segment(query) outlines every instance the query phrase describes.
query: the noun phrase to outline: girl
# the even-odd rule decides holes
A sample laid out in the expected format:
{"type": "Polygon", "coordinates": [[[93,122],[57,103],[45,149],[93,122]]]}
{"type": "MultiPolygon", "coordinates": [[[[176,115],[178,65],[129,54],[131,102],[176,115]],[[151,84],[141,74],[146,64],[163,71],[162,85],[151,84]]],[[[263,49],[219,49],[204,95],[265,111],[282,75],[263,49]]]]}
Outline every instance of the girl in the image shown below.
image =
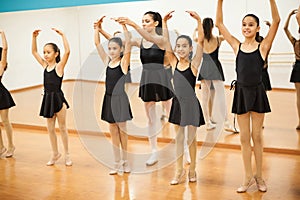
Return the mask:
{"type": "Polygon", "coordinates": [[[275,0],[270,0],[272,16],[272,22],[267,35],[261,43],[257,42],[255,38],[259,36],[259,18],[252,14],[249,14],[244,17],[242,23],[242,32],[245,38],[243,43],[233,36],[230,33],[223,23],[223,12],[222,8],[223,0],[218,0],[216,24],[221,33],[233,49],[236,56],[236,66],[237,78],[234,95],[232,110],[232,112],[237,114],[237,118],[240,129],[240,140],[245,173],[244,182],[237,190],[237,192],[246,192],[249,187],[255,182],[256,182],[258,189],[263,192],[267,192],[267,187],[262,177],[262,162],[263,148],[262,127],[264,119],[264,113],[271,112],[267,96],[262,83],[262,70],[264,66],[267,55],[270,49],[278,28],[280,20],[275,0]],[[254,145],[253,147],[256,164],[256,174],[253,179],[253,174],[251,164],[251,137],[254,145]],[[252,123],[252,131],[250,131],[250,120],[252,123]]]}
{"type": "Polygon", "coordinates": [[[143,65],[142,77],[140,82],[139,95],[144,102],[146,113],[148,120],[148,135],[152,151],[150,158],[146,161],[146,165],[149,166],[153,165],[158,162],[157,147],[157,140],[156,125],[157,117],[155,111],[155,103],[161,101],[169,114],[171,103],[170,99],[173,97],[171,81],[168,77],[167,71],[164,68],[164,60],[166,41],[162,34],[162,19],[160,13],[149,11],[144,14],[142,21],[142,28],[126,17],[121,17],[114,19],[121,24],[126,24],[133,27],[143,38],[134,38],[131,42],[131,44],[140,48],[140,58],[143,65]]]}
{"type": "Polygon", "coordinates": [[[64,148],[65,158],[65,165],[70,166],[73,164],[70,158],[68,144],[68,135],[66,125],[66,109],[70,107],[67,102],[61,89],[62,82],[64,73],[64,69],[70,54],[70,50],[68,42],[65,35],[62,31],[52,28],[56,32],[62,37],[64,47],[65,51],[61,59],[60,56],[60,51],[57,45],[53,43],[49,43],[45,44],[43,52],[45,57],[43,59],[37,51],[37,44],[36,39],[39,34],[41,30],[34,30],[32,37],[32,53],[35,58],[38,62],[44,69],[44,94],[40,112],[40,116],[47,118],[47,127],[49,134],[53,155],[47,163],[47,167],[48,166],[54,165],[57,160],[62,156],[58,151],[57,138],[55,131],[55,123],[57,119],[61,135],[64,148]]]}
{"type": "Polygon", "coordinates": [[[3,143],[1,128],[0,131],[0,157],[5,154],[5,158],[6,156],[8,158],[13,156],[15,149],[15,147],[13,143],[13,134],[12,127],[9,120],[9,108],[10,108],[16,105],[15,104],[10,93],[9,92],[4,86],[1,82],[1,80],[5,70],[7,69],[7,53],[8,47],[7,42],[4,31],[0,29],[0,33],[2,42],[2,47],[0,47],[0,113],[3,125],[4,125],[6,131],[8,143],[8,151],[5,147],[3,143]]]}
{"type": "MultiPolygon", "coordinates": [[[[195,91],[196,77],[198,72],[198,68],[202,59],[203,35],[203,31],[200,17],[196,12],[190,11],[185,11],[197,21],[198,25],[198,42],[195,56],[191,59],[192,54],[192,41],[189,36],[183,35],[177,37],[175,51],[178,55],[178,59],[173,52],[170,42],[168,43],[167,50],[167,55],[171,65],[175,70],[173,79],[175,95],[172,101],[172,105],[169,118],[169,122],[175,124],[175,129],[177,133],[176,142],[176,156],[177,160],[176,165],[176,171],[175,176],[170,183],[172,185],[176,185],[180,183],[185,174],[183,167],[184,137],[185,137],[184,130],[186,126],[188,130],[188,142],[191,161],[189,172],[189,182],[196,182],[196,170],[195,172],[197,143],[196,140],[196,128],[204,124],[205,124],[200,104],[196,96],[195,91]]],[[[172,16],[173,11],[171,11],[163,18],[163,26],[164,30],[167,30],[167,22],[172,16]]],[[[169,36],[168,31],[164,31],[164,34],[169,42],[169,36]]]]}
{"type": "Polygon", "coordinates": [[[223,71],[222,66],[219,60],[219,49],[221,42],[225,39],[221,36],[214,36],[212,32],[214,25],[212,18],[204,18],[203,20],[204,42],[204,46],[203,61],[201,66],[199,75],[198,79],[202,84],[201,85],[203,101],[204,105],[203,110],[206,122],[206,129],[211,130],[217,126],[212,122],[209,110],[209,98],[212,102],[212,107],[214,101],[222,102],[221,108],[224,108],[223,112],[225,119],[224,128],[226,131],[238,133],[237,129],[233,129],[228,120],[227,112],[227,108],[225,100],[225,93],[224,82],[225,80],[223,71]],[[211,88],[212,87],[215,89],[211,90],[211,88]]]}
{"type": "Polygon", "coordinates": [[[113,175],[122,172],[129,173],[130,169],[127,157],[127,143],[128,137],[125,131],[126,125],[126,121],[132,119],[132,115],[128,97],[124,88],[126,75],[129,68],[131,51],[130,38],[129,33],[126,26],[124,24],[123,27],[125,38],[125,48],[123,53],[122,50],[122,39],[118,37],[112,37],[108,43],[108,56],[100,42],[100,38],[99,33],[101,29],[104,16],[94,24],[94,28],[95,32],[94,37],[95,44],[99,55],[106,67],[106,79],[105,83],[106,87],[105,95],[103,101],[101,119],[109,123],[109,128],[111,133],[115,163],[112,171],[108,174],[113,175]],[[122,149],[122,160],[120,153],[120,144],[122,149]]]}
{"type": "MultiPolygon", "coordinates": [[[[298,119],[298,124],[296,128],[298,130],[300,130],[300,39],[297,40],[295,37],[293,37],[288,28],[290,19],[292,15],[296,14],[299,11],[295,10],[292,10],[294,11],[291,11],[288,17],[284,27],[284,30],[290,42],[292,43],[294,50],[296,61],[293,67],[293,69],[291,75],[290,82],[292,82],[295,84],[297,100],[298,119]]],[[[298,28],[298,32],[300,33],[300,25],[298,28]]]]}

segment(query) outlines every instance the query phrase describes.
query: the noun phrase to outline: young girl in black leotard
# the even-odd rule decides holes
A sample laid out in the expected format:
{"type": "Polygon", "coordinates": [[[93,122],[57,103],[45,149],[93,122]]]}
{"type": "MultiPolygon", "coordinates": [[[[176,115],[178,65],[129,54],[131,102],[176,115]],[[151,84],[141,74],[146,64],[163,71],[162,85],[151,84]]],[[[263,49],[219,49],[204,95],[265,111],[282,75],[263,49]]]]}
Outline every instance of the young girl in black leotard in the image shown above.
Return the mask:
{"type": "MultiPolygon", "coordinates": [[[[292,82],[295,84],[297,100],[298,119],[298,124],[296,128],[298,130],[300,130],[300,39],[295,39],[297,38],[293,37],[288,28],[291,16],[299,12],[300,10],[298,9],[299,10],[294,10],[291,12],[290,13],[285,24],[284,29],[285,32],[289,40],[292,44],[294,49],[295,57],[296,60],[294,65],[293,68],[290,79],[290,82],[292,82]]],[[[298,27],[298,31],[300,34],[300,24],[298,27]]]]}
{"type": "Polygon", "coordinates": [[[44,58],[41,57],[37,51],[37,44],[36,39],[39,34],[40,30],[34,30],[32,37],[32,53],[35,58],[38,62],[44,69],[44,92],[42,104],[40,112],[40,116],[47,118],[47,127],[49,134],[53,155],[47,164],[49,166],[54,165],[57,160],[62,156],[58,151],[57,138],[55,131],[55,123],[57,118],[61,135],[64,148],[65,158],[65,165],[70,166],[73,164],[70,158],[68,144],[68,135],[66,125],[66,109],[70,107],[67,102],[61,89],[62,81],[64,73],[64,69],[70,54],[70,50],[68,42],[65,35],[62,31],[52,28],[56,32],[62,37],[63,42],[65,51],[61,59],[60,56],[60,51],[56,44],[52,43],[47,43],[44,47],[44,58]]]}
{"type": "Polygon", "coordinates": [[[3,143],[1,127],[0,130],[0,157],[5,154],[5,157],[12,157],[14,153],[15,147],[13,143],[13,134],[12,127],[9,120],[9,108],[10,108],[16,105],[15,104],[11,95],[9,92],[2,83],[1,80],[5,70],[6,70],[7,66],[7,53],[8,47],[7,42],[4,31],[0,29],[0,33],[2,42],[2,47],[0,47],[0,111],[1,119],[5,129],[7,137],[8,145],[8,149],[6,149],[3,143]]]}
{"type": "Polygon", "coordinates": [[[130,169],[127,157],[127,143],[128,137],[126,132],[126,121],[131,120],[132,116],[129,100],[124,88],[126,76],[130,64],[131,46],[129,33],[126,26],[123,24],[123,28],[125,36],[124,52],[122,52],[123,44],[122,39],[118,37],[112,37],[108,43],[108,56],[101,44],[99,35],[104,17],[103,17],[94,24],[95,34],[95,44],[99,55],[107,68],[106,69],[106,79],[105,83],[106,87],[102,108],[101,119],[108,122],[112,140],[115,163],[114,168],[110,172],[110,176],[121,172],[129,173],[130,169]],[[122,159],[120,153],[120,145],[122,152],[122,159]]]}
{"type": "MultiPolygon", "coordinates": [[[[187,11],[193,18],[197,20],[198,26],[198,43],[195,55],[191,60],[192,50],[192,40],[189,36],[183,35],[179,36],[176,41],[175,51],[178,55],[178,59],[173,52],[170,42],[168,44],[166,56],[167,55],[171,65],[175,70],[173,79],[175,96],[173,97],[171,111],[170,110],[169,122],[175,124],[176,135],[176,156],[177,160],[176,165],[176,172],[174,177],[170,184],[173,185],[180,183],[185,174],[183,167],[184,139],[185,135],[184,130],[186,126],[188,130],[188,142],[191,161],[189,172],[189,182],[196,182],[196,170],[195,172],[197,143],[196,140],[196,129],[205,123],[200,104],[195,92],[196,77],[198,73],[198,68],[201,62],[202,58],[203,36],[203,32],[201,20],[198,14],[192,11],[187,11]]],[[[172,16],[173,10],[164,17],[163,24],[164,30],[167,30],[167,22],[172,16]]],[[[163,31],[165,36],[169,41],[169,35],[167,31],[163,31]]]]}
{"type": "Polygon", "coordinates": [[[169,114],[171,101],[172,96],[173,98],[172,90],[172,86],[166,70],[164,68],[164,61],[166,41],[162,35],[162,19],[160,13],[149,11],[144,14],[142,21],[143,28],[140,27],[135,23],[126,17],[119,17],[115,19],[118,23],[130,25],[137,30],[137,32],[144,38],[135,38],[131,41],[132,45],[136,46],[140,48],[140,58],[143,65],[143,69],[140,83],[139,96],[144,101],[146,113],[148,120],[148,136],[152,151],[150,158],[146,161],[146,165],[149,166],[153,165],[158,162],[157,145],[157,136],[156,127],[157,117],[155,111],[155,103],[161,101],[169,114]]]}
{"type": "Polygon", "coordinates": [[[245,172],[244,181],[242,185],[237,190],[237,192],[246,192],[249,187],[255,182],[256,182],[258,189],[263,192],[267,191],[267,187],[262,177],[263,144],[262,129],[264,118],[264,113],[270,112],[270,109],[266,93],[262,83],[262,70],[264,66],[266,58],[269,52],[278,29],[280,19],[275,0],[269,0],[270,2],[272,15],[272,22],[269,30],[264,40],[260,43],[255,40],[259,35],[259,20],[254,14],[249,14],[244,17],[242,23],[242,32],[245,38],[243,43],[233,36],[230,33],[223,23],[223,12],[222,8],[223,0],[218,0],[216,24],[221,33],[233,49],[236,56],[236,66],[237,78],[232,109],[232,112],[237,114],[237,118],[240,129],[240,137],[242,154],[245,172]],[[254,144],[253,148],[256,164],[256,174],[253,178],[251,158],[252,153],[251,146],[251,138],[254,144]],[[250,127],[250,122],[252,122],[252,131],[250,127]]]}

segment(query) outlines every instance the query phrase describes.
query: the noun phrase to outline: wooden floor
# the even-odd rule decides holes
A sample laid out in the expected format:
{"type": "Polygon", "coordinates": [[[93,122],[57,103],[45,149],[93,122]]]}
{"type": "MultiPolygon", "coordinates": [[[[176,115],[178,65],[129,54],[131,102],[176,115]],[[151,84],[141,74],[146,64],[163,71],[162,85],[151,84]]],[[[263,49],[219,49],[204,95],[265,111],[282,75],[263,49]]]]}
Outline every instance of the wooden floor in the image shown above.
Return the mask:
{"type": "MultiPolygon", "coordinates": [[[[251,187],[248,193],[238,194],[234,191],[241,184],[243,177],[243,170],[239,140],[239,134],[233,134],[220,130],[216,132],[206,132],[204,125],[197,130],[198,151],[197,168],[197,183],[191,183],[185,182],[176,186],[170,186],[169,181],[173,178],[175,167],[175,150],[173,142],[175,135],[172,125],[161,120],[161,129],[159,135],[159,162],[152,167],[146,167],[145,162],[149,155],[150,147],[144,135],[145,130],[143,126],[147,123],[142,103],[137,96],[137,85],[132,84],[129,88],[134,119],[128,126],[130,136],[129,145],[129,158],[133,173],[114,176],[107,175],[113,162],[112,151],[110,144],[110,138],[98,132],[108,132],[107,124],[99,119],[104,84],[83,81],[77,90],[75,82],[64,82],[63,89],[71,107],[68,111],[67,125],[70,130],[70,150],[74,165],[70,167],[65,167],[62,157],[54,167],[47,167],[45,164],[51,156],[51,150],[48,136],[45,130],[45,120],[38,115],[41,98],[42,87],[37,87],[27,90],[12,92],[13,97],[16,102],[17,106],[11,109],[11,120],[14,125],[14,131],[16,150],[14,158],[0,158],[0,200],[30,199],[34,200],[55,199],[87,199],[91,200],[106,199],[185,199],[218,200],[282,200],[300,200],[300,132],[295,130],[297,123],[295,92],[291,90],[274,90],[268,93],[272,112],[266,115],[265,126],[263,131],[265,148],[263,173],[269,190],[265,193],[258,192],[256,186],[251,187]],[[80,122],[76,121],[76,91],[81,93],[83,103],[91,94],[94,106],[81,104],[84,109],[79,116],[80,122]],[[85,111],[90,108],[97,119],[93,124],[92,119],[85,116],[85,111]],[[82,121],[92,131],[80,131],[76,129],[82,121]]],[[[228,108],[230,110],[233,92],[226,89],[228,108]]],[[[196,90],[197,94],[201,98],[200,90],[196,90]]],[[[233,122],[233,114],[228,116],[233,122]]],[[[60,149],[63,149],[59,138],[60,149]]],[[[158,106],[158,112],[162,108],[158,106]]]]}
{"type": "MultiPolygon", "coordinates": [[[[296,155],[264,153],[264,175],[269,190],[265,193],[259,192],[254,184],[247,193],[239,194],[234,191],[242,181],[243,174],[240,150],[216,148],[205,158],[197,160],[197,183],[191,183],[185,182],[176,186],[170,186],[168,182],[172,179],[176,164],[172,163],[151,172],[126,174],[113,176],[108,175],[110,169],[97,160],[92,151],[87,149],[81,138],[75,134],[70,134],[70,143],[71,155],[75,165],[71,167],[65,167],[62,157],[55,166],[50,167],[45,165],[50,155],[50,147],[47,132],[22,129],[15,129],[15,141],[17,149],[13,158],[0,158],[0,200],[7,200],[41,200],[68,199],[72,200],[127,199],[186,199],[221,200],[296,200],[300,200],[300,156],[296,155]]],[[[137,152],[148,146],[147,142],[143,141],[129,140],[129,151],[137,152]]],[[[60,149],[62,149],[60,140],[59,139],[60,149]]],[[[160,158],[159,164],[164,158],[160,158]]],[[[184,167],[188,170],[188,164],[184,167]]]]}

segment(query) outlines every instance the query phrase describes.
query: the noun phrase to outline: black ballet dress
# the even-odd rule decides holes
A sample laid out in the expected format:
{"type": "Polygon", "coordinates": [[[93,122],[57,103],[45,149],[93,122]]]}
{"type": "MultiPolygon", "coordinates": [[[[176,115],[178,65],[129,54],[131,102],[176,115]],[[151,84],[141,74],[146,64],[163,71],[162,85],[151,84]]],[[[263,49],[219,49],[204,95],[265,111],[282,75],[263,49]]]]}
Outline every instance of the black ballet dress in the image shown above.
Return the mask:
{"type": "Polygon", "coordinates": [[[16,105],[10,93],[1,82],[2,76],[0,76],[0,110],[7,109],[12,107],[16,105]]]}
{"type": "Polygon", "coordinates": [[[293,42],[294,51],[296,56],[296,60],[293,66],[292,73],[291,72],[290,82],[297,83],[295,82],[300,82],[300,58],[299,60],[300,56],[300,40],[295,40],[294,44],[293,42]]]}
{"type": "Polygon", "coordinates": [[[111,68],[107,65],[106,71],[106,75],[105,86],[106,88],[104,97],[102,107],[101,119],[110,123],[124,122],[132,119],[132,114],[128,97],[124,88],[126,76],[122,71],[120,63],[117,67],[111,68]]]}
{"type": "Polygon", "coordinates": [[[237,79],[234,94],[232,109],[232,113],[241,114],[248,113],[246,112],[252,111],[260,113],[266,113],[271,111],[267,96],[262,81],[262,72],[265,62],[261,56],[259,49],[260,45],[258,47],[255,51],[248,53],[241,51],[241,43],[239,49],[236,60],[236,67],[237,79]]]}
{"type": "MultiPolygon", "coordinates": [[[[222,66],[219,60],[219,45],[218,46],[213,52],[208,54],[204,53],[203,54],[203,59],[198,78],[198,81],[205,80],[220,80],[225,81],[225,79],[223,71],[222,66]]],[[[218,43],[219,44],[219,40],[218,43]]]]}
{"type": "Polygon", "coordinates": [[[64,96],[63,92],[61,88],[63,77],[59,77],[56,72],[56,67],[52,70],[48,72],[46,67],[44,71],[44,93],[40,112],[40,116],[42,116],[46,118],[51,118],[53,117],[55,113],[59,112],[62,108],[64,102],[66,105],[68,109],[70,107],[69,106],[64,96]]]}
{"type": "Polygon", "coordinates": [[[175,95],[172,100],[172,104],[169,118],[169,122],[175,124],[182,126],[186,126],[191,125],[197,127],[205,124],[205,121],[203,115],[201,106],[199,101],[195,93],[196,75],[195,77],[191,69],[191,64],[185,71],[181,71],[176,67],[174,72],[173,81],[174,85],[175,95]]]}
{"type": "Polygon", "coordinates": [[[139,97],[145,102],[155,101],[156,102],[170,100],[173,96],[173,88],[169,77],[163,65],[164,61],[165,50],[161,50],[155,43],[149,48],[144,48],[141,41],[140,54],[140,58],[143,65],[143,68],[140,83],[139,93],[139,97]]]}

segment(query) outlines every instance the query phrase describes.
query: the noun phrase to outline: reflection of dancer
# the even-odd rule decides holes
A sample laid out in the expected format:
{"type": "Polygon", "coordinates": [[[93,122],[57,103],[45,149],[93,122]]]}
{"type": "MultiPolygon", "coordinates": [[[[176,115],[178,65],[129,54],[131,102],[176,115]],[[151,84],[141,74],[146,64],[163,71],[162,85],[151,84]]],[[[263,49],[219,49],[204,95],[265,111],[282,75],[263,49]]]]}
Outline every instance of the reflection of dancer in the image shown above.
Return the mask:
{"type": "Polygon", "coordinates": [[[244,17],[242,23],[242,32],[245,38],[244,42],[242,43],[232,35],[230,33],[223,23],[223,12],[222,8],[223,0],[218,0],[217,17],[217,26],[227,42],[230,44],[233,49],[236,56],[236,64],[237,80],[235,88],[232,112],[237,114],[237,118],[240,129],[240,140],[245,173],[244,181],[241,187],[237,188],[237,192],[246,192],[249,187],[256,181],[259,190],[263,192],[267,192],[267,187],[262,177],[263,144],[262,127],[265,113],[271,112],[267,96],[262,83],[262,70],[264,66],[266,58],[272,45],[274,39],[279,25],[280,19],[275,1],[276,0],[270,0],[272,16],[272,22],[267,35],[264,40],[260,43],[257,42],[255,38],[259,36],[259,21],[258,17],[252,14],[249,14],[244,17]],[[251,158],[252,153],[251,144],[251,138],[254,144],[253,148],[256,164],[256,174],[253,179],[253,176],[251,158]],[[250,131],[250,122],[252,122],[252,131],[250,131]]]}
{"type": "MultiPolygon", "coordinates": [[[[288,28],[290,19],[293,14],[299,13],[300,5],[298,11],[296,10],[291,11],[288,17],[284,27],[284,30],[290,42],[292,43],[294,50],[296,61],[293,67],[293,69],[291,75],[290,82],[292,82],[295,84],[297,101],[298,119],[298,124],[296,128],[298,130],[300,130],[300,39],[297,40],[295,37],[293,37],[288,28]]],[[[300,34],[300,25],[299,23],[298,31],[300,34]]]]}
{"type": "Polygon", "coordinates": [[[65,51],[61,59],[60,56],[60,51],[57,45],[53,43],[49,43],[45,44],[44,49],[44,59],[40,56],[37,50],[36,38],[41,30],[34,30],[32,37],[32,53],[35,58],[38,62],[44,69],[44,94],[41,108],[40,112],[40,116],[47,118],[47,128],[49,133],[52,150],[53,154],[47,165],[54,165],[57,160],[61,157],[61,154],[58,152],[57,139],[55,131],[55,122],[57,118],[62,139],[65,153],[65,165],[69,166],[73,165],[69,155],[68,140],[68,135],[66,125],[66,109],[70,107],[67,102],[61,89],[62,81],[64,73],[64,69],[70,54],[70,50],[68,42],[64,33],[61,31],[53,28],[53,30],[58,33],[62,38],[65,51]]]}
{"type": "Polygon", "coordinates": [[[146,162],[147,167],[153,165],[158,162],[157,147],[157,138],[156,127],[157,117],[155,111],[155,103],[161,101],[169,113],[171,101],[169,100],[173,97],[172,90],[172,86],[166,71],[163,67],[165,51],[165,41],[162,35],[162,22],[161,15],[157,12],[148,11],[144,15],[142,21],[143,28],[141,28],[135,23],[126,17],[121,17],[114,19],[118,22],[127,24],[133,27],[143,38],[135,38],[131,44],[140,48],[140,58],[143,65],[142,77],[140,82],[139,95],[144,102],[147,117],[149,125],[148,134],[150,144],[152,149],[152,153],[150,157],[146,162]]]}
{"type": "Polygon", "coordinates": [[[123,47],[122,39],[118,37],[112,37],[108,43],[108,56],[101,44],[99,33],[101,29],[104,16],[94,24],[95,34],[94,40],[98,53],[106,67],[106,77],[105,84],[106,88],[102,108],[101,119],[109,123],[109,128],[111,133],[115,163],[113,170],[110,171],[110,175],[113,175],[123,171],[127,173],[131,171],[129,165],[127,158],[127,145],[128,137],[126,133],[124,132],[126,127],[126,121],[132,119],[132,115],[128,97],[124,89],[126,73],[128,72],[130,61],[131,49],[129,33],[125,25],[123,25],[123,28],[125,36],[125,48],[123,53],[122,50],[122,45],[123,47]],[[122,152],[122,159],[120,153],[120,145],[122,152]]]}
{"type": "Polygon", "coordinates": [[[214,26],[212,18],[204,18],[203,21],[204,38],[203,61],[201,66],[199,75],[198,79],[201,83],[203,106],[203,110],[206,122],[206,129],[209,130],[215,128],[216,124],[212,123],[212,113],[209,112],[209,100],[211,100],[212,108],[212,112],[214,105],[218,101],[223,105],[219,107],[226,109],[223,112],[225,117],[224,130],[232,132],[238,132],[233,128],[228,120],[227,109],[225,95],[224,80],[225,80],[223,71],[222,66],[219,60],[219,49],[221,42],[225,39],[221,36],[214,36],[212,32],[214,26]]]}
{"type": "Polygon", "coordinates": [[[3,124],[6,132],[8,144],[8,149],[6,149],[3,143],[1,127],[0,130],[0,157],[5,154],[6,157],[12,157],[14,153],[15,147],[13,143],[13,133],[11,124],[9,120],[9,108],[10,108],[16,105],[15,104],[10,93],[9,92],[2,83],[1,80],[5,70],[7,69],[7,53],[8,47],[7,42],[4,31],[0,29],[0,33],[2,42],[2,47],[0,47],[0,113],[2,121],[3,124]]]}
{"type": "MultiPolygon", "coordinates": [[[[187,11],[193,18],[197,20],[198,26],[198,32],[199,38],[195,56],[191,59],[192,53],[192,41],[189,36],[183,35],[177,37],[175,48],[178,58],[174,55],[170,42],[167,48],[167,55],[171,65],[175,70],[173,79],[175,95],[172,101],[172,105],[169,118],[169,122],[175,124],[175,129],[177,134],[176,139],[176,156],[177,160],[176,165],[176,171],[174,179],[169,184],[174,185],[180,183],[185,174],[183,167],[184,137],[185,137],[184,130],[186,126],[188,130],[188,142],[191,161],[189,172],[189,182],[196,182],[196,173],[195,169],[196,161],[196,151],[197,147],[196,138],[196,128],[204,124],[204,119],[199,101],[195,93],[196,76],[198,72],[198,68],[202,59],[202,52],[203,38],[203,31],[200,16],[195,12],[191,11],[187,11]]],[[[163,24],[165,30],[167,30],[167,22],[172,16],[173,10],[164,17],[163,24]]],[[[168,32],[164,30],[164,35],[169,38],[168,32]]]]}

